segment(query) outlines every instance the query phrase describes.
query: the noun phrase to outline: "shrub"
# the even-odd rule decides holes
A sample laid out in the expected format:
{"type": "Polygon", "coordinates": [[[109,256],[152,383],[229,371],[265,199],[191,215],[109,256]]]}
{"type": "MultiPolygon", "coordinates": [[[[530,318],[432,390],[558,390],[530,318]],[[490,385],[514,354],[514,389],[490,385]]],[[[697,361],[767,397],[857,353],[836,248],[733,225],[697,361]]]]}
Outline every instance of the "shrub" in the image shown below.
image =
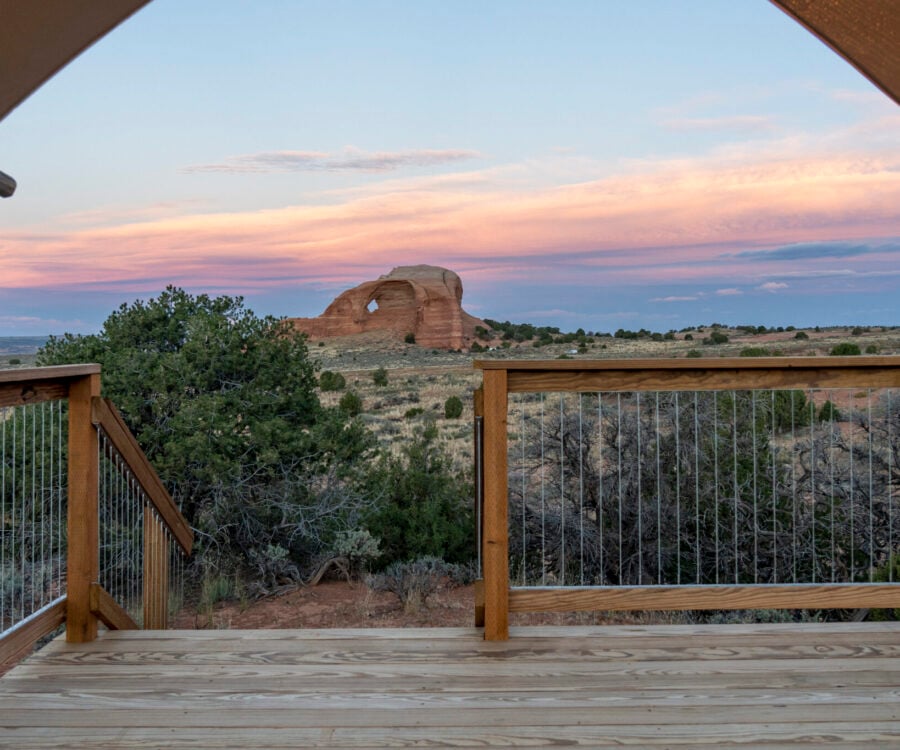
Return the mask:
{"type": "Polygon", "coordinates": [[[695,349],[691,349],[686,353],[686,358],[701,358],[702,356],[700,351],[695,349]]]}
{"type": "Polygon", "coordinates": [[[398,597],[406,612],[413,613],[418,611],[426,604],[428,597],[438,590],[443,579],[449,575],[448,566],[439,557],[427,556],[412,561],[392,563],[381,573],[367,577],[366,582],[369,588],[375,591],[387,591],[393,593],[398,597]]]}
{"type": "Polygon", "coordinates": [[[852,329],[851,334],[851,335],[856,336],[860,336],[863,334],[864,330],[861,326],[857,326],[852,329]]]}
{"type": "Polygon", "coordinates": [[[466,477],[456,468],[438,439],[438,430],[433,421],[428,421],[423,427],[416,430],[413,441],[405,445],[398,456],[383,454],[370,471],[365,489],[366,496],[373,498],[376,504],[364,517],[365,525],[373,535],[381,540],[384,564],[427,556],[439,556],[450,562],[463,562],[470,559],[474,551],[474,526],[472,516],[471,487],[466,477]]]}
{"type": "Polygon", "coordinates": [[[415,344],[416,342],[415,334],[412,332],[408,332],[403,339],[406,344],[415,344]]]}
{"type": "Polygon", "coordinates": [[[345,377],[340,373],[327,370],[322,372],[319,378],[319,386],[322,391],[336,391],[343,390],[346,385],[345,377]]]}
{"type": "Polygon", "coordinates": [[[772,352],[768,349],[764,347],[748,347],[741,350],[740,355],[742,357],[763,357],[772,356],[772,352]]]}
{"type": "Polygon", "coordinates": [[[457,419],[461,417],[463,412],[463,404],[460,398],[456,396],[451,396],[445,401],[444,408],[445,419],[457,419]]]}
{"type": "Polygon", "coordinates": [[[421,407],[413,407],[404,412],[404,418],[408,420],[412,419],[424,413],[424,409],[421,407]]]}
{"type": "Polygon", "coordinates": [[[817,415],[817,420],[820,422],[837,421],[841,421],[841,415],[838,409],[830,400],[825,400],[817,415]]]}
{"type": "Polygon", "coordinates": [[[717,330],[713,330],[709,337],[705,337],[701,342],[705,345],[717,345],[726,343],[729,341],[729,337],[725,334],[717,330]]]}
{"type": "Polygon", "coordinates": [[[833,347],[830,353],[833,356],[851,356],[860,355],[861,353],[859,346],[853,343],[844,342],[833,347]]]}
{"type": "Polygon", "coordinates": [[[866,347],[865,352],[867,354],[876,354],[878,353],[878,349],[877,345],[873,344],[871,344],[866,347]]]}
{"type": "Polygon", "coordinates": [[[345,414],[350,417],[358,416],[362,411],[363,404],[360,396],[353,391],[347,391],[341,398],[339,404],[339,409],[345,414]]]}
{"type": "Polygon", "coordinates": [[[388,374],[386,369],[382,366],[371,372],[372,379],[375,385],[381,387],[387,386],[388,382],[388,374]]]}
{"type": "Polygon", "coordinates": [[[17,365],[21,364],[21,359],[19,358],[14,358],[16,357],[8,359],[8,363],[11,365],[17,365]]]}
{"type": "Polygon", "coordinates": [[[351,575],[357,578],[367,570],[370,564],[380,556],[379,540],[371,535],[367,529],[361,528],[355,528],[342,531],[336,535],[333,550],[335,556],[346,558],[351,575]]]}
{"type": "Polygon", "coordinates": [[[687,341],[693,341],[694,338],[692,334],[691,333],[687,333],[686,335],[685,333],[684,340],[687,341]]]}
{"type": "Polygon", "coordinates": [[[808,334],[806,332],[802,331],[797,331],[794,337],[795,340],[808,340],[809,338],[808,334]]]}
{"type": "Polygon", "coordinates": [[[332,537],[366,501],[355,490],[354,476],[373,441],[363,426],[339,410],[323,407],[318,398],[318,380],[304,339],[287,321],[258,317],[244,306],[242,298],[195,296],[172,286],[155,298],[122,305],[106,319],[99,334],[52,337],[38,354],[39,365],[97,362],[103,367],[103,394],[111,398],[191,526],[198,532],[192,572],[203,575],[231,576],[243,571],[251,574],[269,559],[271,549],[287,550],[283,572],[310,563],[328,547],[332,537]]]}

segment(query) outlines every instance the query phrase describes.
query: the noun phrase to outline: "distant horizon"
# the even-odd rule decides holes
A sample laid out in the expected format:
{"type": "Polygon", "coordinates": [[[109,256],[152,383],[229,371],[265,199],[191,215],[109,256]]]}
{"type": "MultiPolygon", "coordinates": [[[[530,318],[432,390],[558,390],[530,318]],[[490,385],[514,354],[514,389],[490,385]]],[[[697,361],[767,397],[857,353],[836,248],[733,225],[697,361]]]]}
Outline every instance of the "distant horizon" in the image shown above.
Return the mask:
{"type": "Polygon", "coordinates": [[[0,335],[96,331],[116,306],[159,294],[169,283],[195,293],[242,295],[257,314],[313,318],[341,291],[402,265],[425,263],[452,268],[463,279],[465,308],[475,316],[575,329],[679,329],[712,320],[737,325],[851,326],[900,324],[900,111],[892,101],[802,27],[766,0],[740,3],[699,0],[648,5],[569,0],[552,5],[462,0],[449,6],[380,0],[363,4],[310,0],[295,3],[155,0],[75,60],[0,123],[0,169],[18,179],[17,195],[0,202],[0,335]]]}

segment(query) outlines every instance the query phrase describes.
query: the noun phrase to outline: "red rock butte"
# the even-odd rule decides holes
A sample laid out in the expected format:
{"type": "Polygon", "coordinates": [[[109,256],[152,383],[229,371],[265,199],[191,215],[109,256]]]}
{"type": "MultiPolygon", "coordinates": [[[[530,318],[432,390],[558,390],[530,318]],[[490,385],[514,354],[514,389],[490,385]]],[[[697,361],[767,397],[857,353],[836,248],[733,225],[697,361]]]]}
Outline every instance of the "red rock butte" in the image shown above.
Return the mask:
{"type": "Polygon", "coordinates": [[[412,332],[418,345],[432,348],[467,349],[475,340],[475,326],[488,327],[483,321],[465,312],[461,305],[463,289],[459,275],[449,270],[433,265],[400,266],[376,280],[365,282],[339,295],[318,318],[291,318],[294,325],[315,340],[373,332],[387,332],[401,340],[412,332]]]}

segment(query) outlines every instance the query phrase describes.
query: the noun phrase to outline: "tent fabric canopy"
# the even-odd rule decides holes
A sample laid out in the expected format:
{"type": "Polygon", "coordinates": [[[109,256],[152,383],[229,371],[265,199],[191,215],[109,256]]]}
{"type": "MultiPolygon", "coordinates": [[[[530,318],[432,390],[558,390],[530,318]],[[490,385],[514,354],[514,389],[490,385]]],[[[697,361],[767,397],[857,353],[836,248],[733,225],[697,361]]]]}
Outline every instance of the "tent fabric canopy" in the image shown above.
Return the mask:
{"type": "Polygon", "coordinates": [[[0,121],[34,91],[79,54],[148,2],[150,0],[0,0],[0,121]]]}
{"type": "Polygon", "coordinates": [[[770,0],[849,62],[894,101],[900,105],[900,0],[770,0]]]}
{"type": "MultiPolygon", "coordinates": [[[[146,4],[150,0],[0,0],[0,120],[76,56],[146,4]]],[[[770,0],[840,54],[896,102],[900,104],[900,0],[770,0]]]]}

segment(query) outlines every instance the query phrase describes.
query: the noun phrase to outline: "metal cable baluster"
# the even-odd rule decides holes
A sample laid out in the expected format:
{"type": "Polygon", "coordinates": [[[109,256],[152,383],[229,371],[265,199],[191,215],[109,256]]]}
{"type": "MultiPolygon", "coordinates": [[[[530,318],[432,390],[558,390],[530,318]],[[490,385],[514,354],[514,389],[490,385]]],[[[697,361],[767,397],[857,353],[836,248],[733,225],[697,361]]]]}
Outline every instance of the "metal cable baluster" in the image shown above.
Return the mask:
{"type": "Polygon", "coordinates": [[[638,554],[638,584],[643,585],[643,561],[642,540],[643,536],[642,521],[643,514],[642,497],[642,470],[643,458],[641,442],[641,412],[640,391],[635,391],[635,405],[637,448],[636,464],[637,474],[637,532],[638,554]]]}
{"type": "Polygon", "coordinates": [[[732,441],[733,463],[732,471],[734,503],[733,541],[734,547],[734,583],[738,584],[740,581],[739,564],[740,560],[739,549],[739,499],[738,470],[738,430],[737,407],[737,396],[736,391],[731,391],[732,401],[732,441]]]}
{"type": "MultiPolygon", "coordinates": [[[[836,526],[835,503],[835,457],[834,434],[835,430],[834,417],[834,409],[832,405],[829,416],[829,454],[830,476],[830,505],[831,547],[831,561],[832,573],[831,579],[834,583],[837,578],[836,551],[836,526]]],[[[828,391],[828,401],[833,404],[833,392],[828,391]]]]}
{"type": "Polygon", "coordinates": [[[599,525],[599,579],[597,583],[602,585],[604,581],[604,561],[603,554],[604,548],[603,544],[604,540],[604,493],[603,470],[603,418],[602,393],[598,392],[598,476],[598,510],[597,514],[599,525]]]}
{"type": "Polygon", "coordinates": [[[662,534],[661,493],[662,495],[661,484],[660,429],[659,402],[659,391],[655,393],[656,404],[655,402],[656,432],[655,438],[656,442],[656,471],[657,485],[656,490],[657,502],[657,583],[662,583],[662,534]]]}
{"type": "Polygon", "coordinates": [[[561,538],[560,563],[560,583],[565,586],[565,553],[566,549],[565,530],[565,429],[564,402],[564,395],[561,391],[560,396],[560,504],[560,516],[561,538]]]}
{"type": "Polygon", "coordinates": [[[676,501],[675,505],[676,517],[676,538],[677,542],[676,547],[677,552],[676,559],[676,573],[677,583],[681,585],[681,483],[680,468],[681,464],[680,441],[680,417],[679,392],[674,392],[675,418],[675,459],[676,481],[676,501]]]}
{"type": "Polygon", "coordinates": [[[617,392],[617,444],[618,452],[617,473],[618,495],[618,529],[619,573],[619,583],[624,585],[623,550],[623,504],[622,481],[622,442],[621,419],[622,412],[621,407],[621,394],[617,392]]]}
{"type": "Polygon", "coordinates": [[[720,561],[719,557],[720,551],[719,526],[719,465],[718,461],[719,447],[718,424],[718,391],[713,391],[713,439],[714,477],[714,517],[715,531],[714,535],[715,549],[715,583],[719,585],[720,579],[720,561]]]}
{"type": "Polygon", "coordinates": [[[583,397],[580,393],[578,396],[579,418],[579,553],[580,585],[584,586],[584,465],[583,456],[584,452],[583,431],[583,397]]]}
{"type": "Polygon", "coordinates": [[[545,515],[545,450],[544,427],[544,394],[540,393],[540,435],[541,457],[541,469],[540,473],[541,487],[541,584],[546,586],[546,551],[545,542],[546,538],[545,515]]]}
{"type": "Polygon", "coordinates": [[[874,530],[874,491],[873,468],[873,432],[871,403],[872,391],[870,387],[867,391],[867,410],[868,462],[869,496],[869,581],[872,582],[874,578],[875,567],[874,554],[875,547],[874,530]]]}

